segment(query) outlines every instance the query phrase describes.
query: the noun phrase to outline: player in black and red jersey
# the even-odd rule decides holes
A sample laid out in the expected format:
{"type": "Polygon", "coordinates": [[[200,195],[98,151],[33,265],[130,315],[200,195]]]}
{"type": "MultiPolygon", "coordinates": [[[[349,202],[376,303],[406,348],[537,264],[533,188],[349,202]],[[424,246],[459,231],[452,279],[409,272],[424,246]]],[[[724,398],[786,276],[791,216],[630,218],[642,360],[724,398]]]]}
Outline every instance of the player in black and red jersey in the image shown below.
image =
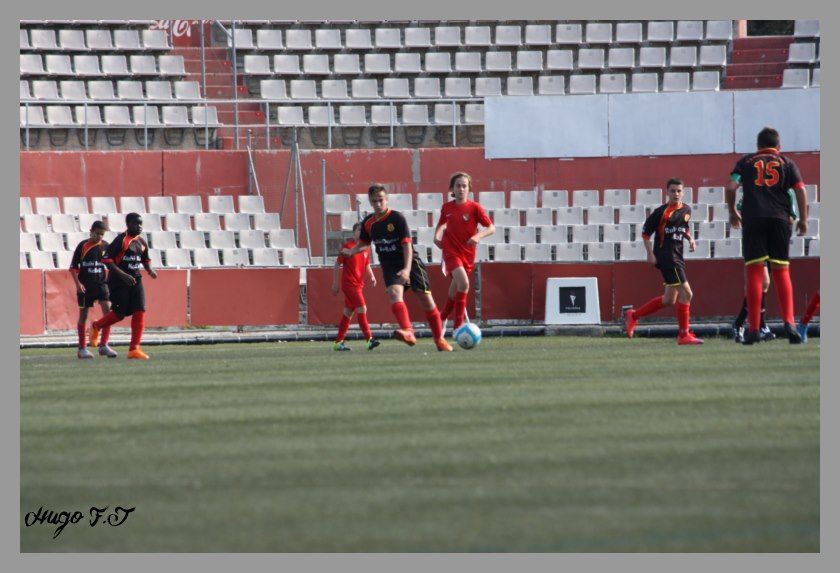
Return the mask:
{"type": "Polygon", "coordinates": [[[415,345],[416,341],[408,311],[403,299],[404,290],[408,285],[418,298],[425,312],[438,351],[452,351],[452,347],[443,339],[442,324],[441,317],[432,296],[427,269],[413,248],[410,231],[403,215],[388,208],[388,194],[384,185],[374,184],[369,189],[368,194],[370,203],[374,211],[362,221],[359,243],[351,249],[342,249],[342,255],[350,257],[374,244],[382,270],[384,282],[392,305],[392,310],[401,328],[394,332],[394,337],[411,346],[415,345]]]}
{"type": "MultiPolygon", "coordinates": [[[[348,351],[352,349],[344,344],[344,340],[354,313],[356,314],[360,328],[367,342],[368,351],[376,348],[381,343],[373,337],[366,314],[367,308],[363,293],[364,279],[366,274],[372,286],[376,286],[376,280],[370,265],[370,253],[368,248],[351,257],[347,257],[340,253],[335,262],[331,291],[334,297],[339,291],[339,270],[341,266],[341,289],[345,298],[343,315],[339,325],[339,330],[334,345],[334,351],[348,351]]],[[[353,224],[353,238],[342,245],[341,249],[351,250],[358,243],[361,230],[361,222],[353,224]]]]}
{"type": "MultiPolygon", "coordinates": [[[[102,239],[107,229],[105,224],[97,219],[90,228],[90,237],[76,245],[69,269],[75,285],[79,312],[77,327],[79,344],[77,355],[78,359],[93,359],[93,354],[87,349],[86,332],[86,325],[88,314],[88,309],[98,302],[102,311],[103,316],[108,314],[110,307],[108,286],[106,282],[106,266],[101,262],[109,244],[102,239]]],[[[108,345],[110,328],[105,328],[102,333],[98,351],[101,356],[116,357],[117,353],[108,345]]]]}
{"type": "Polygon", "coordinates": [[[128,213],[125,220],[127,231],[119,234],[110,244],[102,261],[109,269],[108,282],[111,296],[112,310],[105,316],[92,324],[90,331],[90,346],[96,346],[102,330],[120,321],[127,316],[132,316],[131,327],[131,339],[127,359],[149,359],[148,355],[142,351],[140,347],[145,321],[145,296],[140,269],[144,268],[153,279],[157,278],[157,273],[151,266],[146,241],[139,235],[142,231],[142,217],[136,213],[128,213]]]}
{"type": "Polygon", "coordinates": [[[440,217],[436,228],[434,242],[442,251],[444,273],[450,273],[452,278],[447,302],[441,315],[444,322],[454,309],[455,315],[453,331],[457,329],[464,321],[470,283],[469,276],[474,269],[476,248],[480,240],[495,233],[495,226],[479,203],[468,199],[472,184],[472,178],[467,173],[459,172],[451,176],[449,188],[455,198],[442,206],[440,217]],[[478,225],[484,226],[484,230],[478,231],[478,225]]]}
{"type": "Polygon", "coordinates": [[[704,343],[689,328],[690,304],[693,294],[686,277],[683,255],[683,240],[688,238],[690,251],[694,251],[696,246],[690,231],[691,207],[682,203],[683,191],[683,183],[680,179],[672,178],[667,183],[668,202],[655,209],[644,223],[642,236],[647,253],[647,260],[658,268],[663,276],[665,288],[663,296],[652,299],[638,309],[628,309],[625,314],[626,332],[629,338],[633,337],[638,320],[663,308],[675,304],[679,327],[677,342],[681,345],[695,345],[704,343]]]}
{"type": "Polygon", "coordinates": [[[745,155],[736,163],[724,193],[729,212],[730,222],[733,228],[742,228],[742,249],[747,272],[747,295],[749,328],[744,337],[744,344],[753,344],[760,341],[760,310],[765,264],[769,260],[784,323],[784,329],[790,343],[795,344],[802,343],[795,325],[793,311],[793,291],[789,273],[789,243],[791,235],[789,189],[794,190],[799,216],[796,225],[799,236],[807,232],[807,202],[804,183],[796,165],[792,160],[780,154],[780,136],[774,128],[766,127],[759,132],[757,139],[757,152],[745,155]],[[742,211],[738,211],[735,204],[736,190],[742,186],[743,190],[742,211]]]}

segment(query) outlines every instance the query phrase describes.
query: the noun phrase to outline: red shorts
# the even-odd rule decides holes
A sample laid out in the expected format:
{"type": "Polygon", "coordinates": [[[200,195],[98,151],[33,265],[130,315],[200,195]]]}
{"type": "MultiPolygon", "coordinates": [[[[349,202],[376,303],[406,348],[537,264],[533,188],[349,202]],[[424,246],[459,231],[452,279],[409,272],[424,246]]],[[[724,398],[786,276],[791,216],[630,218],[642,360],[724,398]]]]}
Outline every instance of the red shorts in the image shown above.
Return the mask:
{"type": "Polygon", "coordinates": [[[349,286],[342,286],[342,291],[345,297],[344,307],[354,310],[360,307],[366,306],[365,300],[363,295],[362,288],[357,288],[349,286]]]}
{"type": "Polygon", "coordinates": [[[475,265],[474,260],[476,257],[459,253],[444,251],[442,254],[442,259],[448,273],[451,274],[451,271],[459,267],[463,267],[465,271],[468,275],[472,273],[475,265]]]}

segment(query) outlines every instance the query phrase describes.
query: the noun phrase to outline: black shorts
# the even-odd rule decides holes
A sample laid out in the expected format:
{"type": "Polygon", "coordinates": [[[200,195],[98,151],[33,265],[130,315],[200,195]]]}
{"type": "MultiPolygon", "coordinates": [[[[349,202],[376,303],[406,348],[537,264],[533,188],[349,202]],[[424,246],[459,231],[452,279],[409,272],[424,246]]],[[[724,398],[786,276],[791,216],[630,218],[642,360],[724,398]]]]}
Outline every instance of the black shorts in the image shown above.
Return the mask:
{"type": "Polygon", "coordinates": [[[110,291],[111,309],[117,314],[123,316],[128,316],[138,311],[145,311],[145,296],[142,282],[138,280],[136,284],[132,286],[123,283],[117,279],[117,281],[110,283],[110,291]]]}
{"type": "Polygon", "coordinates": [[[79,308],[89,308],[93,306],[96,301],[108,301],[110,294],[108,285],[105,283],[93,283],[92,285],[84,284],[85,289],[85,293],[77,293],[77,300],[79,308]]]}
{"type": "Polygon", "coordinates": [[[412,263],[409,277],[410,281],[406,284],[401,279],[397,277],[397,273],[403,268],[402,265],[397,265],[381,262],[381,267],[386,288],[393,285],[400,285],[409,286],[415,292],[427,293],[431,292],[430,283],[427,270],[424,264],[416,253],[412,256],[412,263]]]}
{"type": "Polygon", "coordinates": [[[678,286],[688,281],[685,273],[685,269],[683,266],[661,267],[657,265],[662,275],[664,284],[666,286],[678,286]]]}
{"type": "Polygon", "coordinates": [[[751,218],[743,220],[742,239],[742,253],[746,264],[769,261],[770,263],[785,264],[789,263],[789,244],[792,232],[791,223],[787,220],[772,218],[751,218]]]}

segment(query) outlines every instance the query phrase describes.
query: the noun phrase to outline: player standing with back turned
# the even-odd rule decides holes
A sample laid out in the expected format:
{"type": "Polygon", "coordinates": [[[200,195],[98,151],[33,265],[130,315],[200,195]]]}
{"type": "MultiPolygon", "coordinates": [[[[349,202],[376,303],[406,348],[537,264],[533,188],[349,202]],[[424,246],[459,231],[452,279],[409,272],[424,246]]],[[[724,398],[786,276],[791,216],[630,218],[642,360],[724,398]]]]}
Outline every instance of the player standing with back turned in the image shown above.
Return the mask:
{"type": "Polygon", "coordinates": [[[744,344],[750,345],[760,341],[760,310],[763,287],[765,263],[769,260],[784,324],[784,329],[790,343],[797,344],[802,342],[794,321],[793,290],[789,272],[789,243],[791,234],[789,189],[793,189],[798,207],[799,218],[796,227],[799,235],[806,234],[808,209],[804,183],[795,162],[779,153],[780,141],[779,133],[774,128],[766,127],[757,135],[757,152],[745,155],[735,165],[725,191],[725,198],[729,211],[730,224],[737,229],[743,226],[742,247],[747,273],[748,330],[744,336],[744,344]],[[735,204],[736,190],[742,186],[743,190],[742,211],[738,212],[735,204]]]}

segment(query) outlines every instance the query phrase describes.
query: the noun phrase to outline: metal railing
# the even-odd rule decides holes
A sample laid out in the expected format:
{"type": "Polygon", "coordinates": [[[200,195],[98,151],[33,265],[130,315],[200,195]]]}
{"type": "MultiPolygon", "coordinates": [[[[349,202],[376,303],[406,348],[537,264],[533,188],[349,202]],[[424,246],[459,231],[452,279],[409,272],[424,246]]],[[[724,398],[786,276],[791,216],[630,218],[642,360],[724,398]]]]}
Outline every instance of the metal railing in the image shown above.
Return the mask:
{"type": "Polygon", "coordinates": [[[467,103],[483,103],[483,98],[384,98],[333,100],[311,99],[248,99],[247,104],[259,104],[265,118],[264,123],[239,123],[235,113],[233,125],[220,122],[216,124],[209,123],[207,111],[204,112],[205,123],[167,124],[162,121],[157,124],[148,124],[148,108],[171,107],[201,107],[206,109],[220,105],[233,104],[235,112],[242,99],[201,99],[129,100],[125,99],[49,100],[44,99],[20,101],[20,105],[26,108],[25,120],[19,127],[25,131],[26,148],[30,146],[29,129],[56,129],[79,128],[84,129],[86,143],[89,129],[140,129],[144,129],[144,149],[148,149],[148,130],[172,128],[204,128],[205,134],[204,143],[205,149],[209,149],[209,130],[233,126],[238,150],[239,129],[265,130],[267,150],[271,150],[271,129],[327,128],[328,132],[328,148],[332,148],[333,141],[332,134],[333,128],[363,128],[368,127],[389,128],[389,143],[394,146],[394,130],[398,127],[452,127],[452,145],[457,143],[457,130],[459,126],[482,125],[481,123],[461,123],[460,118],[460,105],[467,103]],[[428,123],[405,123],[397,119],[395,108],[402,104],[417,105],[450,104],[452,108],[451,123],[437,123],[432,116],[428,123]],[[68,124],[43,124],[31,125],[28,120],[30,107],[42,107],[47,106],[84,106],[84,121],[68,124]],[[108,124],[104,122],[92,125],[88,120],[87,108],[111,106],[131,107],[143,105],[143,121],[125,125],[108,124]],[[342,106],[366,106],[371,105],[388,105],[388,124],[375,124],[367,120],[362,124],[344,124],[335,121],[335,108],[342,106]],[[327,106],[327,123],[282,123],[276,119],[272,123],[270,111],[277,108],[296,107],[304,108],[312,105],[327,106]]]}

